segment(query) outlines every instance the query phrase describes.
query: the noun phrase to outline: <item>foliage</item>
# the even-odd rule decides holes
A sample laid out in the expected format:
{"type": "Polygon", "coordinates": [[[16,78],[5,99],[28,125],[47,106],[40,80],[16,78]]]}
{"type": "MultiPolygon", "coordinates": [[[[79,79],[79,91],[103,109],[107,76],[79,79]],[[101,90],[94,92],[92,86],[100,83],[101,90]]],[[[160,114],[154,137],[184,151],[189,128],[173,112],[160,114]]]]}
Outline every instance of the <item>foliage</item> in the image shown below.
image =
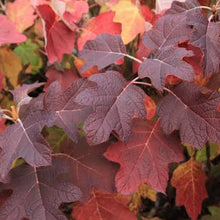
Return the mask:
{"type": "Polygon", "coordinates": [[[174,1],[98,0],[94,1],[80,0],[16,0],[0,2],[0,105],[0,219],[19,220],[25,219],[34,220],[72,219],[77,220],[98,219],[102,220],[169,219],[181,219],[182,215],[189,219],[219,219],[219,190],[220,174],[219,170],[220,134],[220,72],[219,68],[220,52],[220,1],[198,0],[174,1]],[[178,209],[177,206],[182,206],[180,216],[164,215],[160,213],[163,196],[167,201],[163,208],[178,209]]]}

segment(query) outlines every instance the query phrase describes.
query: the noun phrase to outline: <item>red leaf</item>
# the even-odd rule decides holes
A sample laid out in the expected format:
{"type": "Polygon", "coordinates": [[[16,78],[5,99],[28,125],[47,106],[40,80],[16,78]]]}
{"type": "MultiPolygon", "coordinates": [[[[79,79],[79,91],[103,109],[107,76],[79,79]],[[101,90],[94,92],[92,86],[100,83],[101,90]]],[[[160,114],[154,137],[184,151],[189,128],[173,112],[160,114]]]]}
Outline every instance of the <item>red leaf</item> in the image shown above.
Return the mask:
{"type": "Polygon", "coordinates": [[[81,200],[87,199],[93,187],[95,187],[103,191],[111,193],[116,191],[114,180],[118,166],[115,164],[107,160],[103,155],[109,145],[108,143],[92,147],[87,144],[85,138],[81,138],[78,144],[75,144],[68,139],[62,142],[61,145],[60,152],[67,154],[72,161],[73,165],[72,165],[74,172],[71,174],[73,179],[74,184],[79,187],[83,194],[81,200]]]}
{"type": "Polygon", "coordinates": [[[1,205],[0,210],[0,219],[14,219],[18,220],[23,219],[39,220],[54,219],[66,219],[63,213],[59,210],[59,206],[64,202],[71,202],[75,201],[79,199],[81,195],[79,188],[75,186],[71,177],[70,173],[73,172],[72,166],[72,162],[67,156],[63,155],[57,155],[53,157],[52,166],[42,167],[37,169],[24,164],[20,166],[15,168],[10,172],[10,176],[11,182],[8,184],[0,184],[0,190],[8,189],[12,189],[13,191],[12,195],[1,205]]]}
{"type": "Polygon", "coordinates": [[[46,43],[46,50],[48,57],[49,62],[53,63],[54,62],[58,60],[61,63],[63,54],[71,54],[74,48],[75,38],[75,34],[76,33],[71,30],[63,23],[56,21],[56,15],[50,7],[49,5],[39,5],[37,8],[40,15],[44,21],[45,22],[44,29],[45,27],[46,37],[45,35],[46,43]]]}
{"type": "Polygon", "coordinates": [[[179,206],[184,205],[189,216],[194,220],[196,220],[201,211],[202,206],[202,202],[204,199],[208,197],[205,186],[206,175],[202,169],[201,165],[192,158],[190,160],[178,166],[176,170],[174,172],[172,178],[171,183],[176,189],[176,204],[179,206]]]}
{"type": "Polygon", "coordinates": [[[88,199],[86,203],[82,204],[75,205],[72,214],[73,218],[75,218],[78,220],[136,220],[137,218],[133,212],[131,212],[128,208],[129,198],[130,197],[117,194],[111,194],[103,193],[95,189],[94,189],[91,194],[90,198],[88,199]]]}
{"type": "Polygon", "coordinates": [[[138,87],[134,85],[129,84],[118,72],[114,71],[108,71],[105,73],[96,74],[90,77],[89,80],[98,84],[96,88],[87,89],[81,92],[76,98],[76,102],[85,105],[91,106],[94,108],[94,112],[87,118],[85,122],[84,129],[86,133],[87,139],[89,144],[94,145],[107,141],[111,132],[114,130],[124,142],[127,140],[130,134],[130,125],[133,117],[136,116],[144,119],[146,114],[144,104],[145,92],[138,87]]]}
{"type": "Polygon", "coordinates": [[[95,39],[99,34],[106,33],[113,35],[116,35],[121,33],[121,24],[113,22],[114,14],[114,12],[106,12],[98,15],[97,17],[93,17],[90,21],[88,25],[84,28],[82,33],[78,41],[78,46],[79,50],[82,50],[83,46],[85,45],[86,41],[95,39]]]}
{"type": "Polygon", "coordinates": [[[196,148],[201,149],[205,144],[208,141],[215,143],[220,143],[220,114],[217,110],[217,107],[220,102],[220,93],[213,91],[208,91],[203,94],[204,88],[199,87],[194,85],[190,83],[184,82],[177,86],[173,93],[168,95],[161,100],[157,105],[158,109],[157,112],[161,119],[161,125],[165,133],[169,134],[175,130],[180,130],[180,135],[182,143],[189,144],[196,148]]]}
{"type": "Polygon", "coordinates": [[[2,15],[0,15],[0,45],[2,44],[13,43],[17,43],[24,42],[26,40],[26,36],[18,32],[15,26],[15,24],[10,21],[6,16],[2,15]]]}
{"type": "Polygon", "coordinates": [[[108,159],[115,162],[120,163],[120,169],[116,176],[116,185],[118,192],[127,194],[132,193],[137,189],[139,185],[143,183],[147,183],[153,188],[157,191],[165,193],[166,188],[168,179],[168,164],[172,162],[179,162],[184,159],[182,153],[178,139],[174,136],[169,136],[165,135],[159,127],[159,121],[155,122],[136,120],[134,121],[132,129],[132,133],[127,143],[118,142],[110,146],[105,154],[108,159]]]}
{"type": "Polygon", "coordinates": [[[89,41],[86,43],[82,51],[80,52],[79,57],[85,59],[85,63],[80,71],[83,72],[95,65],[97,65],[99,70],[113,63],[123,57],[127,55],[126,49],[119,35],[112,36],[108,34],[100,34],[95,40],[89,41]]]}
{"type": "Polygon", "coordinates": [[[53,66],[49,68],[46,73],[47,81],[47,82],[44,87],[45,92],[49,86],[52,82],[57,81],[60,83],[62,90],[63,91],[64,91],[69,87],[70,87],[72,83],[78,79],[80,79],[79,78],[75,72],[71,70],[58,71],[54,66],[53,66]]]}
{"type": "MultiPolygon", "coordinates": [[[[137,58],[142,61],[143,60],[149,56],[151,52],[151,50],[149,48],[145,47],[144,43],[143,43],[142,39],[141,39],[138,46],[138,49],[135,55],[135,58],[137,58]]],[[[136,73],[137,72],[140,65],[140,63],[136,61],[134,61],[133,64],[133,73],[136,73]]]]}

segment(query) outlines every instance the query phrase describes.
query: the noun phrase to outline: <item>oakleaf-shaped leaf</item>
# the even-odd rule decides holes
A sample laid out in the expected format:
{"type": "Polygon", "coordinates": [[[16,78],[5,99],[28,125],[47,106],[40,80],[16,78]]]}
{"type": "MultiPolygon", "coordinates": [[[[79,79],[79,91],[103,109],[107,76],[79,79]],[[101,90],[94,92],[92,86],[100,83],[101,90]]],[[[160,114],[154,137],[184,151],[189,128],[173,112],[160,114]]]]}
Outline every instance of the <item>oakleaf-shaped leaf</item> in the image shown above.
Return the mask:
{"type": "Polygon", "coordinates": [[[8,184],[0,184],[0,190],[8,189],[13,190],[12,194],[0,207],[0,219],[5,219],[18,220],[22,219],[41,220],[65,220],[67,219],[63,213],[59,210],[59,206],[64,202],[71,202],[75,201],[79,199],[81,195],[79,188],[75,186],[69,173],[73,172],[72,167],[72,162],[67,156],[63,155],[57,155],[53,157],[52,166],[38,168],[34,168],[24,164],[18,167],[13,169],[10,173],[11,182],[8,184]]]}
{"type": "Polygon", "coordinates": [[[158,106],[157,112],[161,119],[161,126],[166,134],[169,134],[175,130],[180,130],[180,136],[182,143],[189,144],[194,147],[201,149],[206,143],[208,141],[215,143],[220,143],[220,112],[217,111],[217,108],[220,102],[220,93],[213,91],[207,91],[207,89],[196,86],[193,83],[183,82],[175,88],[172,94],[170,94],[165,97],[158,103],[157,108],[158,106]]]}
{"type": "Polygon", "coordinates": [[[173,185],[176,189],[176,204],[179,206],[184,205],[189,216],[194,220],[196,220],[198,215],[200,214],[202,206],[202,201],[206,198],[208,197],[205,186],[206,175],[202,169],[201,165],[192,158],[190,160],[178,166],[176,170],[174,172],[171,181],[172,187],[173,185]]]}
{"type": "Polygon", "coordinates": [[[10,21],[6,16],[2,15],[0,15],[0,45],[2,44],[13,43],[17,43],[24,42],[26,40],[26,36],[18,32],[18,31],[15,26],[15,24],[10,21]]]}
{"type": "Polygon", "coordinates": [[[94,145],[107,141],[111,132],[115,131],[124,142],[128,139],[131,130],[130,125],[133,117],[136,116],[144,119],[146,114],[145,109],[144,103],[145,95],[144,91],[138,87],[126,81],[121,75],[121,74],[115,71],[107,71],[106,73],[96,74],[90,77],[89,80],[97,83],[98,87],[94,88],[86,89],[79,94],[76,98],[76,101],[80,104],[88,105],[94,107],[94,112],[85,120],[84,130],[86,134],[87,138],[89,144],[94,145]]]}
{"type": "Polygon", "coordinates": [[[41,137],[40,133],[45,124],[45,121],[48,120],[49,115],[44,114],[44,116],[40,111],[33,114],[29,114],[27,117],[22,120],[18,119],[17,123],[14,124],[7,127],[7,129],[0,134],[0,181],[4,181],[4,180],[8,173],[14,160],[21,157],[29,164],[34,167],[45,166],[50,165],[51,161],[50,149],[48,145],[45,140],[41,137]]]}
{"type": "Polygon", "coordinates": [[[72,216],[78,220],[87,220],[89,215],[89,220],[136,220],[137,218],[134,213],[129,210],[128,205],[130,198],[131,197],[123,195],[117,194],[110,194],[104,193],[96,189],[94,189],[91,193],[91,195],[89,199],[83,204],[78,204],[75,206],[73,208],[72,216]]]}
{"type": "Polygon", "coordinates": [[[219,72],[220,54],[220,25],[217,21],[217,23],[212,22],[208,22],[207,18],[200,14],[200,16],[190,18],[189,20],[189,24],[194,26],[195,29],[192,36],[191,41],[192,44],[198,47],[202,50],[204,55],[203,62],[203,66],[205,71],[205,75],[207,76],[211,73],[215,73],[219,72]]]}
{"type": "Polygon", "coordinates": [[[120,163],[120,169],[116,176],[116,185],[118,192],[127,194],[132,193],[137,189],[140,184],[147,183],[154,189],[159,192],[165,193],[166,187],[167,185],[169,168],[168,167],[169,163],[174,162],[179,162],[184,159],[182,153],[178,139],[174,136],[168,136],[163,133],[159,126],[159,121],[156,122],[144,121],[136,119],[133,124],[132,133],[129,139],[127,145],[122,142],[118,142],[110,146],[105,154],[108,159],[115,162],[120,163]]]}
{"type": "Polygon", "coordinates": [[[92,108],[84,105],[80,105],[75,102],[75,97],[84,90],[95,86],[96,84],[88,81],[84,78],[85,79],[80,79],[74,82],[68,89],[63,92],[60,83],[57,81],[53,82],[49,87],[44,97],[44,107],[46,114],[49,112],[49,119],[47,125],[50,127],[54,125],[64,129],[65,133],[74,141],[78,141],[77,125],[84,121],[92,111],[92,108]]]}
{"type": "Polygon", "coordinates": [[[162,90],[165,85],[165,80],[168,75],[172,75],[184,80],[191,81],[193,80],[194,76],[194,72],[192,66],[187,63],[188,62],[183,61],[183,57],[188,56],[192,56],[193,54],[189,51],[183,48],[173,47],[167,47],[162,49],[161,51],[156,53],[154,59],[147,59],[142,63],[141,64],[138,71],[139,77],[142,78],[148,77],[151,79],[152,83],[158,90],[162,90]]]}
{"type": "Polygon", "coordinates": [[[31,101],[32,97],[28,96],[28,92],[29,93],[39,87],[45,84],[43,83],[35,83],[31,84],[23,84],[22,87],[21,87],[17,89],[9,91],[13,94],[13,99],[18,106],[25,105],[23,104],[27,104],[31,101]]]}
{"type": "Polygon", "coordinates": [[[130,42],[140,33],[144,33],[145,29],[145,20],[138,6],[131,1],[127,0],[119,0],[117,4],[114,5],[111,9],[111,10],[115,12],[114,22],[117,22],[122,24],[122,32],[121,34],[124,44],[128,44],[130,42]]]}
{"type": "Polygon", "coordinates": [[[110,144],[106,143],[96,146],[91,147],[86,142],[85,138],[81,138],[78,144],[75,144],[69,139],[64,140],[61,144],[60,152],[67,154],[72,159],[74,172],[75,173],[71,174],[75,185],[79,187],[83,194],[80,200],[84,200],[88,198],[91,191],[93,187],[95,187],[103,191],[111,193],[116,191],[114,179],[118,168],[118,165],[107,160],[103,155],[110,144]]]}
{"type": "Polygon", "coordinates": [[[80,71],[83,72],[95,65],[97,65],[99,70],[113,63],[123,57],[127,55],[126,49],[121,39],[120,35],[112,35],[105,33],[104,34],[100,34],[95,40],[87,41],[83,49],[79,54],[80,58],[81,58],[85,59],[85,63],[80,71]]]}
{"type": "Polygon", "coordinates": [[[190,27],[186,25],[183,26],[180,22],[182,18],[183,20],[181,13],[179,16],[178,14],[174,16],[176,17],[169,15],[163,16],[160,18],[158,20],[155,27],[149,31],[144,34],[143,39],[145,46],[152,50],[153,54],[164,49],[162,48],[170,47],[174,47],[178,45],[178,42],[182,41],[189,40],[192,31],[190,27]]]}

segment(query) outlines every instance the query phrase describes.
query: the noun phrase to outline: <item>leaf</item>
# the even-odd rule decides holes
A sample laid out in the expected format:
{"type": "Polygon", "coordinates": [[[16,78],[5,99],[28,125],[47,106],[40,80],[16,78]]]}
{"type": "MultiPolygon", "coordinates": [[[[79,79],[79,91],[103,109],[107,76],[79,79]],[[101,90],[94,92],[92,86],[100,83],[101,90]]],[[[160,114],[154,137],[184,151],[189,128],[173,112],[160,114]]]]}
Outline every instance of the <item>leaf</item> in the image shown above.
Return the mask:
{"type": "Polygon", "coordinates": [[[150,96],[146,95],[145,96],[145,103],[146,113],[147,111],[146,119],[150,120],[155,116],[156,112],[156,104],[152,98],[150,96]]]}
{"type": "Polygon", "coordinates": [[[34,14],[35,11],[30,2],[30,0],[15,0],[17,1],[7,3],[7,15],[10,20],[14,23],[15,23],[17,29],[21,32],[22,32],[26,29],[34,24],[34,21],[36,17],[34,14]]]}
{"type": "Polygon", "coordinates": [[[85,59],[85,63],[80,71],[83,72],[95,65],[97,65],[99,70],[106,67],[111,64],[127,55],[126,49],[119,35],[113,35],[113,36],[103,33],[105,34],[100,34],[96,39],[91,41],[87,41],[83,49],[79,54],[79,57],[85,59]]]}
{"type": "Polygon", "coordinates": [[[88,25],[84,28],[82,33],[79,39],[78,40],[78,46],[79,50],[82,50],[84,45],[85,45],[86,41],[95,39],[97,36],[103,33],[107,33],[113,35],[119,35],[121,32],[121,24],[113,22],[114,14],[115,13],[110,11],[103,13],[97,15],[99,16],[94,17],[89,21],[88,25]]]}
{"type": "MultiPolygon", "coordinates": [[[[156,10],[155,8],[156,12],[156,13],[160,13],[162,11],[171,7],[172,2],[174,2],[174,0],[156,0],[156,10]]],[[[183,1],[185,0],[181,0],[183,1]]]]}
{"type": "Polygon", "coordinates": [[[78,220],[87,220],[89,215],[89,220],[135,220],[137,219],[134,213],[129,210],[127,206],[130,197],[117,194],[110,194],[104,193],[96,189],[94,189],[91,194],[90,198],[83,204],[79,204],[74,207],[73,211],[72,216],[78,220]]]}
{"type": "Polygon", "coordinates": [[[55,81],[58,81],[60,83],[62,91],[64,92],[66,89],[72,85],[72,83],[78,79],[80,79],[79,78],[76,73],[72,70],[70,70],[64,69],[63,71],[59,71],[53,66],[51,66],[47,71],[46,73],[47,81],[44,88],[45,92],[48,89],[49,85],[55,81]]]}
{"type": "Polygon", "coordinates": [[[91,81],[97,83],[97,88],[86,89],[79,94],[76,98],[76,102],[80,104],[91,106],[94,108],[94,112],[87,118],[85,122],[84,129],[89,144],[94,145],[107,141],[111,132],[114,131],[118,134],[121,140],[126,141],[130,134],[131,129],[130,128],[131,122],[133,117],[138,117],[144,119],[146,114],[144,104],[145,92],[138,87],[126,81],[118,72],[114,71],[107,71],[106,73],[102,73],[93,75],[88,79],[91,81]]]}
{"type": "Polygon", "coordinates": [[[171,47],[167,47],[162,50],[161,51],[156,53],[154,59],[147,59],[142,63],[141,64],[138,71],[139,77],[142,78],[148,77],[151,79],[153,86],[159,90],[161,90],[164,88],[165,84],[166,77],[169,75],[175,76],[181,79],[189,81],[192,81],[194,76],[194,72],[192,67],[186,62],[182,59],[186,56],[191,56],[192,54],[191,52],[184,49],[185,48],[171,47]]]}
{"type": "Polygon", "coordinates": [[[5,122],[6,120],[1,118],[0,121],[0,133],[2,133],[6,128],[5,122]]]}
{"type": "MultiPolygon", "coordinates": [[[[157,54],[165,48],[168,47],[176,47],[180,41],[190,40],[189,39],[191,35],[191,29],[190,27],[186,25],[182,25],[181,20],[187,19],[180,14],[178,14],[173,16],[171,15],[166,15],[159,18],[154,28],[147,32],[143,35],[143,42],[147,48],[151,49],[153,53],[157,53],[157,54]]],[[[171,48],[174,49],[176,48],[171,48]]]]}
{"type": "Polygon", "coordinates": [[[208,197],[205,186],[206,175],[205,174],[201,167],[200,163],[196,162],[192,157],[190,160],[178,166],[176,170],[174,170],[173,175],[171,181],[172,187],[173,185],[176,189],[176,202],[177,206],[179,206],[184,205],[189,216],[194,220],[196,220],[198,215],[200,214],[202,206],[202,201],[206,198],[208,197]]]}
{"type": "Polygon", "coordinates": [[[159,121],[155,122],[146,121],[138,120],[134,120],[132,129],[132,133],[126,145],[122,142],[118,142],[110,146],[105,154],[106,158],[112,161],[120,164],[120,169],[117,174],[115,179],[116,185],[118,192],[125,194],[133,193],[137,189],[140,184],[147,183],[154,189],[158,192],[166,193],[165,192],[167,184],[169,168],[168,167],[169,163],[175,162],[179,162],[184,159],[182,153],[178,139],[174,136],[168,136],[163,133],[159,126],[159,121]]]}
{"type": "MultiPolygon", "coordinates": [[[[150,56],[151,52],[151,50],[149,48],[145,47],[145,46],[142,39],[141,39],[138,45],[138,49],[135,55],[135,58],[137,58],[142,61],[150,56]]],[[[139,72],[138,71],[138,69],[140,65],[140,63],[136,61],[134,61],[133,64],[133,73],[139,72]]]]}
{"type": "Polygon", "coordinates": [[[54,0],[50,2],[50,4],[53,9],[62,19],[67,25],[74,28],[75,24],[76,23],[80,21],[83,15],[84,14],[88,13],[89,7],[88,8],[88,4],[86,1],[76,0],[54,0]]]}
{"type": "Polygon", "coordinates": [[[17,43],[24,42],[26,40],[26,36],[18,32],[18,30],[16,28],[14,23],[9,20],[8,19],[6,16],[2,15],[0,15],[0,47],[3,44],[13,43],[17,43]]]}
{"type": "Polygon", "coordinates": [[[117,164],[115,164],[107,160],[103,155],[109,145],[108,143],[92,147],[87,144],[85,138],[81,138],[78,144],[75,144],[68,139],[64,140],[61,144],[60,152],[69,155],[73,163],[74,172],[72,175],[74,184],[79,187],[83,194],[80,201],[87,199],[92,190],[93,186],[103,191],[111,193],[116,191],[114,181],[115,176],[118,168],[117,164]]]}
{"type": "Polygon", "coordinates": [[[147,184],[141,184],[135,192],[133,193],[131,201],[129,204],[129,209],[137,214],[141,211],[142,205],[142,200],[144,197],[144,199],[148,198],[153,201],[156,202],[157,198],[156,197],[157,192],[153,189],[147,184]]]}
{"type": "Polygon", "coordinates": [[[43,62],[39,52],[40,48],[39,44],[33,43],[29,38],[25,43],[21,44],[14,49],[14,53],[19,56],[21,60],[23,65],[25,65],[30,64],[31,68],[31,71],[34,73],[38,73],[40,69],[43,65],[43,62]]]}
{"type": "MultiPolygon", "coordinates": [[[[204,162],[207,161],[206,148],[207,147],[203,147],[200,151],[197,151],[196,156],[196,161],[200,162],[204,162]]],[[[218,154],[218,148],[220,151],[220,145],[210,143],[209,145],[210,147],[210,160],[213,160],[218,154]]]]}
{"type": "Polygon", "coordinates": [[[74,141],[77,142],[79,137],[78,138],[77,126],[88,117],[92,110],[91,107],[86,106],[77,104],[75,100],[76,96],[86,89],[95,86],[95,83],[90,82],[85,79],[79,79],[73,83],[70,87],[63,92],[60,85],[57,81],[52,83],[49,87],[44,97],[44,112],[49,115],[47,122],[47,126],[51,127],[55,125],[63,129],[68,136],[74,141]]]}
{"type": "Polygon", "coordinates": [[[166,96],[158,103],[157,108],[157,112],[161,119],[161,126],[163,130],[166,134],[169,134],[175,130],[180,130],[180,137],[183,144],[189,144],[197,149],[201,149],[205,145],[207,141],[214,143],[220,143],[220,112],[217,111],[217,107],[220,102],[220,94],[214,91],[210,91],[204,92],[204,88],[199,87],[187,82],[184,82],[177,86],[173,93],[166,96]]]}
{"type": "Polygon", "coordinates": [[[13,87],[16,88],[18,84],[18,76],[20,72],[22,69],[22,65],[20,59],[17,55],[14,54],[12,50],[6,47],[2,47],[1,49],[0,47],[0,72],[3,72],[8,78],[13,87]]]}
{"type": "Polygon", "coordinates": [[[76,33],[71,30],[63,23],[56,21],[56,15],[50,7],[49,5],[38,5],[37,9],[41,17],[44,21],[45,23],[44,27],[46,34],[45,38],[46,40],[46,44],[45,46],[48,57],[49,62],[53,63],[54,62],[58,60],[61,63],[63,54],[71,54],[74,48],[75,38],[75,34],[76,33]]]}
{"type": "Polygon", "coordinates": [[[143,16],[142,15],[140,10],[137,5],[133,4],[134,3],[128,0],[119,0],[119,2],[112,7],[111,10],[116,13],[113,22],[117,22],[122,24],[122,32],[121,34],[123,43],[126,44],[130,42],[140,33],[144,33],[145,29],[145,21],[143,16]]]}
{"type": "Polygon", "coordinates": [[[40,133],[46,122],[48,115],[45,114],[43,117],[40,111],[34,113],[27,116],[22,120],[18,119],[17,123],[14,124],[7,127],[7,129],[0,134],[0,181],[4,181],[9,171],[14,160],[21,157],[29,164],[34,167],[46,166],[51,164],[51,152],[49,147],[45,140],[41,137],[40,133]]]}
{"type": "Polygon", "coordinates": [[[206,215],[201,218],[201,220],[218,220],[220,216],[220,208],[215,206],[209,206],[208,209],[211,214],[212,215],[206,215]]]}
{"type": "Polygon", "coordinates": [[[53,153],[59,153],[60,146],[61,142],[67,138],[67,136],[63,130],[64,129],[62,129],[58,127],[54,126],[50,128],[46,127],[43,129],[42,133],[44,134],[46,133],[46,135],[45,135],[44,136],[46,140],[49,144],[53,151],[53,153]]]}
{"type": "Polygon", "coordinates": [[[32,91],[41,86],[45,84],[43,83],[35,83],[31,84],[23,84],[22,87],[21,87],[17,89],[9,91],[12,93],[14,102],[19,106],[27,104],[31,101],[32,97],[28,96],[28,93],[32,92],[32,91]]]}
{"type": "Polygon", "coordinates": [[[189,22],[190,25],[193,25],[196,30],[194,31],[191,39],[191,43],[196,46],[200,48],[203,52],[204,53],[203,64],[204,69],[205,73],[206,76],[210,74],[211,73],[215,73],[219,72],[220,51],[220,24],[218,23],[208,22],[208,20],[201,14],[199,18],[197,15],[196,20],[192,18],[191,18],[189,22]]]}
{"type": "Polygon", "coordinates": [[[63,220],[67,219],[63,213],[59,210],[59,206],[64,202],[71,202],[75,201],[79,199],[81,195],[79,188],[75,186],[69,173],[73,172],[72,167],[72,162],[67,156],[61,155],[55,155],[53,158],[52,166],[38,168],[34,168],[24,164],[14,169],[10,172],[11,183],[7,184],[0,184],[0,189],[12,189],[13,191],[12,195],[0,207],[0,219],[24,219],[39,220],[58,219],[63,220]]]}

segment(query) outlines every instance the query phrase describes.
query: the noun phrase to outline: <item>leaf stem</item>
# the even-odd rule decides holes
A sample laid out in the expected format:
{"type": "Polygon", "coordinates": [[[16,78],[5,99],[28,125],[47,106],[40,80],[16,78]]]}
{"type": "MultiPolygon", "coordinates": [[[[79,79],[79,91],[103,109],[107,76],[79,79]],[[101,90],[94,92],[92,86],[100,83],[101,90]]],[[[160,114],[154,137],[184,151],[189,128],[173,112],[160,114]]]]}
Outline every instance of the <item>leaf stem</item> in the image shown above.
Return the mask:
{"type": "Polygon", "coordinates": [[[137,84],[148,86],[152,87],[154,86],[150,83],[142,82],[136,82],[136,81],[132,83],[137,84]]]}
{"type": "Polygon", "coordinates": [[[123,55],[141,64],[142,62],[142,61],[128,54],[125,54],[123,55]]]}

